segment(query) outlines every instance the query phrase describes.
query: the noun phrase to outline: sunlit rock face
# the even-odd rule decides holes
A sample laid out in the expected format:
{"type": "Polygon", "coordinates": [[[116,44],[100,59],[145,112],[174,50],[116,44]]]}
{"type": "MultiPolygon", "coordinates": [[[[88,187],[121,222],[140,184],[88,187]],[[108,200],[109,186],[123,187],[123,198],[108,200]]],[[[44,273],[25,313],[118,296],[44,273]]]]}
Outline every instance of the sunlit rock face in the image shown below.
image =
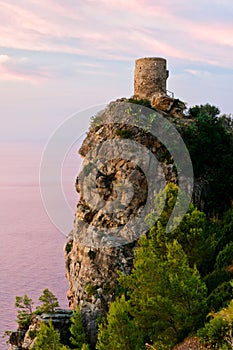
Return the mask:
{"type": "MultiPolygon", "coordinates": [[[[111,103],[102,111],[92,118],[91,126],[81,146],[79,152],[83,159],[82,169],[75,184],[79,197],[73,228],[67,239],[67,243],[65,247],[66,273],[69,284],[69,289],[67,295],[71,309],[80,308],[89,343],[95,344],[97,337],[97,321],[106,314],[110,303],[116,298],[119,273],[128,275],[132,268],[134,253],[134,249],[141,234],[148,232],[148,228],[144,221],[146,214],[154,210],[154,197],[164,188],[167,183],[179,184],[176,167],[172,156],[161,139],[171,138],[175,147],[175,135],[168,134],[168,128],[158,122],[158,115],[167,120],[180,132],[183,126],[191,121],[184,116],[185,104],[179,100],[167,95],[166,84],[168,73],[166,66],[166,60],[159,58],[148,58],[136,61],[135,76],[135,86],[133,99],[123,98],[111,103]],[[145,99],[152,108],[143,109],[142,105],[136,104],[145,99]],[[157,185],[151,191],[150,182],[157,185]],[[158,130],[160,138],[155,136],[158,130]],[[137,152],[136,144],[140,145],[137,152]]],[[[200,187],[196,199],[201,196],[202,191],[200,187]]],[[[191,185],[187,177],[187,188],[191,185]]],[[[186,163],[185,157],[181,162],[186,163]]]]}
{"type": "Polygon", "coordinates": [[[164,188],[165,183],[170,182],[177,183],[177,177],[176,170],[169,154],[163,144],[146,129],[146,120],[144,130],[128,120],[135,118],[135,113],[128,114],[129,104],[125,98],[110,104],[101,114],[99,126],[94,120],[79,152],[84,159],[81,173],[77,176],[76,186],[79,196],[73,229],[67,239],[67,243],[65,247],[66,273],[69,284],[68,296],[70,308],[75,309],[77,305],[80,307],[89,342],[93,344],[96,342],[98,319],[104,316],[109,307],[110,302],[116,297],[119,273],[126,275],[130,273],[134,254],[134,248],[141,234],[147,232],[148,227],[144,228],[144,219],[138,222],[134,221],[146,205],[148,213],[153,209],[155,193],[150,193],[148,186],[148,178],[152,178],[156,183],[156,193],[164,188]],[[137,143],[143,147],[140,151],[140,156],[132,151],[129,158],[130,147],[137,143]],[[120,111],[125,116],[124,123],[118,122],[117,115],[120,111]],[[158,162],[151,167],[152,159],[155,155],[158,162]],[[129,223],[133,221],[133,228],[129,223]]]}

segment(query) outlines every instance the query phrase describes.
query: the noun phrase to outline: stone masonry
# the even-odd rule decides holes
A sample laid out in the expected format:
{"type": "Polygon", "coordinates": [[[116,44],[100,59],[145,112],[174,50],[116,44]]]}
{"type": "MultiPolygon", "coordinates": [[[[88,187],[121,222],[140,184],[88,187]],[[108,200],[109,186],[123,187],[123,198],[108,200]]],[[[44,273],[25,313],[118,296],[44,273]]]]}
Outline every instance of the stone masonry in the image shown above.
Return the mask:
{"type": "Polygon", "coordinates": [[[137,59],[135,64],[134,83],[134,98],[141,99],[146,99],[151,101],[152,97],[162,95],[166,95],[166,81],[169,75],[169,72],[166,67],[166,59],[157,57],[150,57],[144,58],[137,59]]]}

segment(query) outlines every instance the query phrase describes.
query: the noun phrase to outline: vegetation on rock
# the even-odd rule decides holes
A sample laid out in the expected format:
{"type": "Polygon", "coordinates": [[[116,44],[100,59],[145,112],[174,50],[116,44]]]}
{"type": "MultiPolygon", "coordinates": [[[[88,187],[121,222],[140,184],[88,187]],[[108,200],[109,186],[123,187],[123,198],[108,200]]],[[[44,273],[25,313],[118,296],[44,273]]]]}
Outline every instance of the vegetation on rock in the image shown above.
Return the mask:
{"type": "Polygon", "coordinates": [[[27,329],[30,324],[31,318],[33,311],[33,301],[26,295],[23,296],[25,297],[16,296],[15,305],[15,306],[17,309],[17,322],[20,328],[25,328],[27,329]]]}
{"type": "Polygon", "coordinates": [[[211,346],[211,348],[216,348],[224,350],[229,350],[233,348],[233,298],[227,307],[222,309],[216,313],[212,312],[207,315],[211,318],[209,322],[204,325],[206,326],[198,331],[198,335],[203,343],[207,346],[211,346]]]}
{"type": "Polygon", "coordinates": [[[71,319],[71,324],[70,331],[71,335],[70,339],[71,343],[75,348],[77,350],[81,350],[86,348],[87,344],[85,344],[86,340],[86,337],[82,321],[79,309],[77,307],[71,319]]]}
{"type": "Polygon", "coordinates": [[[43,290],[43,294],[39,297],[39,302],[40,300],[41,304],[37,309],[37,312],[40,313],[53,313],[58,306],[59,308],[59,303],[57,297],[47,288],[43,290]]]}
{"type": "MultiPolygon", "coordinates": [[[[107,348],[112,349],[113,339],[115,344],[120,343],[122,348],[133,349],[140,348],[145,349],[144,344],[159,349],[170,349],[186,337],[198,334],[205,345],[225,349],[232,348],[232,317],[231,312],[233,256],[232,234],[233,230],[233,210],[231,206],[233,195],[233,170],[232,166],[233,150],[233,136],[232,119],[224,115],[219,117],[220,111],[217,107],[207,104],[190,108],[187,117],[191,119],[190,123],[181,125],[181,132],[188,148],[193,162],[195,177],[206,184],[205,213],[190,205],[189,209],[178,228],[168,235],[165,231],[166,223],[172,211],[176,198],[176,186],[172,184],[168,185],[166,191],[166,204],[160,218],[147,235],[142,236],[138,242],[138,247],[135,251],[134,268],[129,276],[121,276],[119,289],[123,294],[110,307],[105,323],[100,326],[97,349],[107,348]],[[122,319],[124,312],[127,323],[133,325],[129,334],[124,334],[118,324],[123,324],[122,319]],[[213,318],[203,327],[210,310],[214,310],[211,314],[213,318]],[[131,339],[137,339],[135,344],[130,346],[126,344],[131,339]]],[[[162,201],[158,197],[155,202],[157,210],[162,201]]],[[[148,222],[153,222],[153,212],[147,218],[148,222]]],[[[127,326],[123,329],[127,333],[127,326]]],[[[159,195],[164,197],[164,192],[159,195]]]]}
{"type": "MultiPolygon", "coordinates": [[[[191,107],[184,118],[187,122],[179,122],[178,127],[190,153],[194,169],[195,181],[200,184],[203,197],[203,205],[194,201],[176,229],[169,233],[166,232],[166,226],[176,201],[178,186],[171,182],[155,199],[155,210],[145,219],[149,224],[154,223],[148,233],[141,236],[134,251],[133,269],[129,275],[120,275],[118,288],[115,292],[111,284],[111,295],[116,298],[110,305],[106,318],[100,323],[96,349],[101,350],[143,350],[148,349],[169,350],[188,337],[199,337],[200,342],[207,348],[228,350],[233,348],[232,324],[233,320],[233,302],[232,298],[233,286],[232,278],[233,266],[233,161],[233,124],[230,116],[220,115],[220,110],[216,107],[206,103],[205,105],[191,107]],[[154,224],[156,214],[165,197],[166,203],[158,220],[154,224]]],[[[67,349],[62,344],[51,322],[47,325],[42,323],[36,341],[35,349],[67,349]]],[[[81,350],[89,350],[79,309],[76,309],[71,320],[71,347],[81,350]]],[[[31,321],[33,302],[26,294],[24,297],[16,297],[16,306],[18,310],[18,323],[20,328],[28,328],[31,321]]],[[[36,313],[53,313],[58,305],[57,298],[46,288],[40,298],[42,305],[36,309],[36,313]]],[[[84,294],[89,302],[97,292],[97,283],[85,283],[84,294]]],[[[135,135],[129,129],[119,129],[116,134],[123,138],[131,138],[135,135]]],[[[103,123],[100,114],[92,118],[92,129],[97,130],[103,123]]],[[[93,265],[99,258],[98,254],[90,249],[88,253],[88,260],[93,265]]],[[[129,101],[150,107],[148,101],[129,101]]],[[[155,117],[154,110],[148,125],[152,125],[155,117]]],[[[70,253],[72,245],[66,245],[66,254],[70,253]]],[[[91,167],[86,167],[85,172],[89,173],[91,167]]],[[[146,125],[145,131],[150,132],[146,125]]],[[[106,304],[110,301],[105,299],[106,304]]]]}
{"type": "Polygon", "coordinates": [[[187,147],[190,153],[193,165],[195,178],[201,180],[206,183],[206,189],[207,193],[205,206],[204,210],[211,216],[224,213],[222,212],[228,209],[233,197],[233,135],[232,118],[225,115],[219,116],[220,111],[217,107],[206,104],[207,105],[195,106],[189,109],[189,115],[193,120],[187,127],[183,127],[182,134],[187,147]]]}

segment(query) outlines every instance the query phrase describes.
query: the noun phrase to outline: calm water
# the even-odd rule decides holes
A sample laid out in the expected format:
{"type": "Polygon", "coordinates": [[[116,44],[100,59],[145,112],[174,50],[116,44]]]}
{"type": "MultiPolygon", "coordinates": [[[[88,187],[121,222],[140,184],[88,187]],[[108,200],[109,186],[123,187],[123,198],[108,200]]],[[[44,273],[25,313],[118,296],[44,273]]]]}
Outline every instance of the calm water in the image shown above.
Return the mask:
{"type": "MultiPolygon", "coordinates": [[[[0,262],[0,349],[5,350],[7,346],[1,337],[5,330],[16,328],[16,311],[14,307],[15,296],[28,294],[36,303],[44,288],[48,288],[58,297],[61,307],[67,308],[66,293],[68,286],[65,276],[65,263],[63,255],[63,249],[66,238],[51,223],[43,207],[40,195],[38,179],[40,159],[44,144],[0,143],[0,262]]],[[[64,177],[65,181],[64,189],[71,207],[75,208],[77,197],[73,185],[78,165],[73,162],[76,156],[74,152],[66,161],[67,171],[64,177]]],[[[78,164],[81,160],[77,159],[78,164]]]]}

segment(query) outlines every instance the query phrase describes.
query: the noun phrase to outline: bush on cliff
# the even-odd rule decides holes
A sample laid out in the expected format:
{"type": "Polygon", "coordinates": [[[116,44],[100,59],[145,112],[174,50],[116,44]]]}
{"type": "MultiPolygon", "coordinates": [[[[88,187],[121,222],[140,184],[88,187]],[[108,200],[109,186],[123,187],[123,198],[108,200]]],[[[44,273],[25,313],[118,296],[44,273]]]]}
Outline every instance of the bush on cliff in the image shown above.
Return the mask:
{"type": "Polygon", "coordinates": [[[71,319],[71,324],[70,331],[71,335],[70,339],[71,343],[74,347],[77,350],[82,350],[88,344],[85,344],[86,340],[86,337],[79,308],[76,308],[76,309],[71,319]]]}
{"type": "MultiPolygon", "coordinates": [[[[167,193],[165,207],[160,219],[151,229],[148,235],[141,236],[136,249],[132,273],[128,276],[120,276],[120,289],[124,297],[116,300],[111,306],[105,323],[100,326],[97,349],[101,350],[105,348],[113,349],[111,344],[120,343],[122,348],[136,349],[136,345],[140,349],[141,341],[153,345],[157,349],[170,349],[189,335],[195,335],[200,328],[204,326],[205,319],[211,307],[216,312],[230,302],[232,292],[232,288],[229,281],[231,277],[230,268],[232,264],[232,236],[231,232],[232,222],[232,210],[227,211],[222,220],[210,220],[201,212],[191,205],[183,220],[177,228],[170,233],[166,233],[166,224],[175,201],[176,195],[175,185],[169,184],[166,189],[167,193]],[[127,343],[131,339],[136,339],[134,345],[130,347],[127,343]],[[124,322],[132,326],[128,332],[124,322]]],[[[159,203],[159,197],[154,203],[159,203]]]]}
{"type": "Polygon", "coordinates": [[[60,343],[60,336],[59,332],[54,329],[51,319],[48,324],[41,322],[40,329],[37,334],[35,345],[33,348],[35,350],[68,350],[68,348],[60,343]]]}
{"type": "Polygon", "coordinates": [[[192,118],[192,122],[182,128],[182,136],[190,153],[193,165],[195,178],[204,180],[207,186],[207,193],[205,207],[205,212],[212,216],[223,212],[228,209],[233,197],[233,131],[232,118],[224,115],[219,116],[220,111],[217,107],[206,104],[207,105],[195,106],[189,109],[189,114],[192,118]]]}
{"type": "Polygon", "coordinates": [[[19,328],[27,329],[28,328],[30,324],[31,318],[33,311],[33,301],[26,295],[23,296],[25,297],[16,296],[15,305],[15,306],[18,310],[17,311],[17,322],[19,326],[19,328]]]}

